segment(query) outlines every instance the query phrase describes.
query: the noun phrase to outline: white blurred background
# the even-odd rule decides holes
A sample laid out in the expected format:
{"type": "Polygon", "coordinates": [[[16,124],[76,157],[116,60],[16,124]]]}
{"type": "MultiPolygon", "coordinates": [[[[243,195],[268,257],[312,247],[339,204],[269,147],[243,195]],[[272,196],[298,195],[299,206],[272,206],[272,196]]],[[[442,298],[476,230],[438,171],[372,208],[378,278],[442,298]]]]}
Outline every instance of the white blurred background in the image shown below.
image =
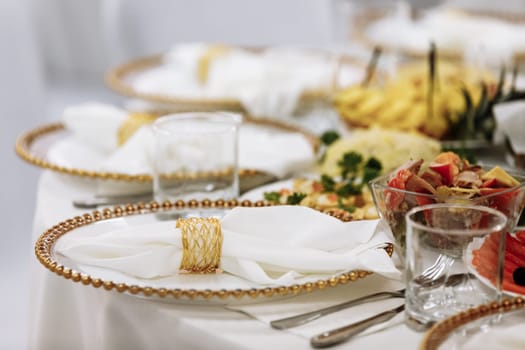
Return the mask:
{"type": "MultiPolygon", "coordinates": [[[[32,222],[39,169],[32,167],[18,159],[14,152],[15,139],[22,132],[44,123],[58,120],[65,106],[81,102],[98,101],[120,104],[123,100],[104,86],[103,74],[116,64],[140,56],[165,51],[177,43],[195,41],[253,45],[291,44],[320,47],[339,45],[341,36],[334,32],[336,20],[332,1],[326,0],[149,0],[0,0],[0,96],[2,121],[0,140],[2,178],[0,211],[2,232],[0,238],[0,269],[1,291],[0,349],[26,349],[29,319],[32,313],[29,302],[30,266],[35,263],[31,238],[32,222]]],[[[525,8],[525,0],[507,0],[503,6],[525,8]]],[[[484,1],[455,1],[462,3],[493,5],[501,6],[502,2],[484,1]]],[[[433,0],[413,1],[418,6],[437,3],[433,0]]]]}

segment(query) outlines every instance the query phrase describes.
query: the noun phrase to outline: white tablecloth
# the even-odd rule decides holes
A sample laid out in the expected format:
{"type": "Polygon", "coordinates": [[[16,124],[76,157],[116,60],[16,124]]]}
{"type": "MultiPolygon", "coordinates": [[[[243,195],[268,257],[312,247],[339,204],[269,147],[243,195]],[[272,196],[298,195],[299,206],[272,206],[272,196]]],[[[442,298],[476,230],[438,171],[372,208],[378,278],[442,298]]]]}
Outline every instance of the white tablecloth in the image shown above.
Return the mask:
{"type": "MultiPolygon", "coordinates": [[[[308,338],[285,331],[273,330],[265,323],[238,312],[227,310],[220,306],[206,306],[154,301],[71,282],[46,270],[35,258],[32,271],[31,310],[30,349],[165,349],[169,348],[184,349],[310,349],[308,338]]],[[[38,189],[36,212],[34,222],[33,241],[48,228],[64,219],[86,212],[73,208],[71,199],[87,196],[94,191],[95,182],[52,173],[46,170],[41,177],[38,189]]],[[[343,349],[416,349],[423,334],[414,332],[402,323],[369,335],[363,335],[337,347],[343,349]]],[[[372,283],[369,278],[382,279],[378,275],[338,287],[328,293],[320,291],[307,298],[341,298],[341,294],[350,296],[357,284],[372,283]]],[[[363,306],[355,312],[364,312],[363,306]]]]}

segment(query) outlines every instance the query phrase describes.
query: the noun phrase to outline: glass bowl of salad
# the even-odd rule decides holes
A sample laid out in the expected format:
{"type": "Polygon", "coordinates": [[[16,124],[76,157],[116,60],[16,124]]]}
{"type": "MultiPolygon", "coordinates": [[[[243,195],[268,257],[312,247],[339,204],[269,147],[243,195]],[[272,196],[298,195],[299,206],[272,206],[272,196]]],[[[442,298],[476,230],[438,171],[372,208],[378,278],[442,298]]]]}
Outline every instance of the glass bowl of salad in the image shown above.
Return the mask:
{"type": "Polygon", "coordinates": [[[508,229],[511,233],[516,226],[525,205],[525,174],[520,174],[508,171],[498,166],[487,166],[473,165],[453,152],[442,152],[427,166],[423,166],[423,160],[416,160],[408,162],[394,171],[370,181],[369,185],[372,191],[374,203],[381,219],[387,222],[393,234],[398,255],[404,258],[406,228],[405,227],[405,214],[414,207],[434,203],[460,203],[486,206],[499,210],[508,217],[508,229]]]}

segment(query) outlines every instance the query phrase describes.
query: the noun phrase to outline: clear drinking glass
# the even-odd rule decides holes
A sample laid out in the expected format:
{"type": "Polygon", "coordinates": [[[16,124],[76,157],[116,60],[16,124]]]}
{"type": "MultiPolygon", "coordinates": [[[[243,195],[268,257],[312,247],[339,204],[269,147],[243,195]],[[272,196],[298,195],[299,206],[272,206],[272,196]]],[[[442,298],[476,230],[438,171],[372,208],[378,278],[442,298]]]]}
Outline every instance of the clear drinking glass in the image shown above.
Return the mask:
{"type": "Polygon", "coordinates": [[[168,115],[160,118],[153,123],[155,142],[153,181],[154,195],[157,201],[173,200],[232,199],[238,197],[239,193],[238,162],[238,130],[242,120],[242,116],[234,113],[216,112],[189,112],[168,115]]]}
{"type": "Polygon", "coordinates": [[[503,273],[503,255],[505,247],[505,232],[508,218],[502,213],[489,207],[444,203],[446,204],[432,204],[413,208],[406,215],[407,234],[405,275],[406,283],[406,319],[409,326],[419,323],[417,330],[424,329],[436,322],[456,313],[474,306],[498,300],[501,294],[501,285],[503,273]],[[484,276],[476,271],[474,258],[482,242],[488,239],[497,247],[498,257],[494,266],[485,266],[484,276]]]}

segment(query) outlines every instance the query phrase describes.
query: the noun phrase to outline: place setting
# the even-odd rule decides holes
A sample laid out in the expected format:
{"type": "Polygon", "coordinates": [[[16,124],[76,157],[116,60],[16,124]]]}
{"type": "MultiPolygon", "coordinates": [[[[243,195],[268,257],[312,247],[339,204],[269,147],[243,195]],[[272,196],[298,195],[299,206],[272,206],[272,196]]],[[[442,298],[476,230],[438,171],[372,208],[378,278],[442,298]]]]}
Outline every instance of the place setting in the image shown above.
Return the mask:
{"type": "MultiPolygon", "coordinates": [[[[240,116],[232,113],[198,113],[176,113],[158,118],[152,124],[154,155],[152,176],[154,201],[118,205],[83,214],[56,224],[40,236],[35,247],[37,258],[49,270],[71,281],[100,288],[110,293],[123,293],[147,299],[199,305],[224,305],[225,309],[249,315],[276,329],[308,338],[312,347],[326,347],[404,324],[419,332],[460,311],[499,299],[506,291],[501,259],[481,260],[501,253],[506,232],[513,232],[525,203],[525,184],[522,177],[510,173],[498,166],[488,168],[473,164],[450,151],[438,153],[423,169],[424,159],[412,160],[383,175],[381,163],[372,156],[366,160],[356,152],[343,155],[342,183],[330,182],[327,175],[307,183],[311,188],[316,182],[337,194],[336,206],[302,205],[305,195],[293,204],[287,201],[295,193],[287,193],[285,202],[272,202],[271,192],[256,190],[251,195],[263,195],[259,200],[239,199],[240,116]],[[352,215],[359,207],[343,200],[365,198],[363,193],[339,191],[350,187],[369,192],[376,216],[371,219],[352,215]],[[371,181],[366,177],[374,169],[371,181]]],[[[488,328],[495,319],[491,318],[482,325],[488,328]]]]}
{"type": "MultiPolygon", "coordinates": [[[[519,324],[524,321],[525,273],[525,174],[522,167],[524,94],[519,64],[481,65],[459,57],[443,37],[426,41],[413,55],[401,45],[394,59],[384,31],[393,19],[377,18],[364,28],[373,47],[364,47],[369,60],[358,59],[346,53],[278,45],[254,47],[213,42],[182,42],[158,55],[137,57],[110,68],[105,83],[114,91],[128,98],[120,105],[92,101],[66,106],[56,122],[35,127],[19,135],[14,147],[20,159],[45,171],[38,198],[34,251],[41,268],[59,292],[44,292],[62,307],[73,299],[82,300],[83,293],[97,293],[108,316],[114,300],[143,307],[145,316],[138,324],[146,333],[150,320],[176,318],[179,309],[204,333],[223,314],[278,343],[298,339],[304,348],[385,348],[390,342],[420,349],[471,349],[505,344],[509,349],[525,344],[519,324]]],[[[409,25],[429,25],[451,13],[429,12],[409,25]]],[[[399,4],[397,16],[407,16],[405,5],[399,4]]]]}

